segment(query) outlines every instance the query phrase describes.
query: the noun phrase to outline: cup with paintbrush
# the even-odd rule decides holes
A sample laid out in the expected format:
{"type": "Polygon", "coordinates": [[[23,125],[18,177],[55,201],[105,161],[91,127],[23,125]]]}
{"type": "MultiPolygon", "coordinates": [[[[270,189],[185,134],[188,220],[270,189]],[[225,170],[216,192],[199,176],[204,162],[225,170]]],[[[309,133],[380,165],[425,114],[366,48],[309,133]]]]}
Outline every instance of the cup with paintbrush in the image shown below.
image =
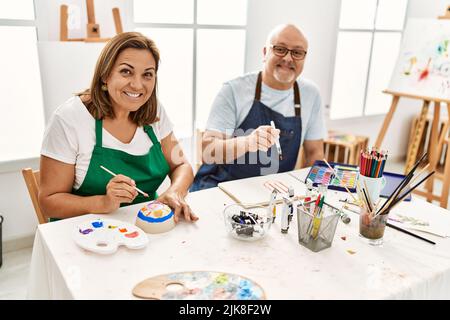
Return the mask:
{"type": "Polygon", "coordinates": [[[377,246],[383,244],[383,238],[387,220],[388,216],[387,214],[381,215],[376,215],[365,206],[360,207],[359,220],[359,233],[362,238],[366,239],[369,244],[377,246]]]}
{"type": "MultiPolygon", "coordinates": [[[[358,194],[362,201],[360,212],[359,234],[363,238],[367,240],[370,245],[381,245],[383,242],[384,231],[386,226],[393,227],[387,221],[389,212],[402,202],[408,195],[432,175],[434,172],[429,173],[419,181],[420,178],[427,169],[428,165],[423,168],[418,174],[415,174],[416,169],[425,162],[426,152],[413,167],[388,198],[385,202],[381,203],[381,201],[374,202],[370,197],[370,193],[366,191],[367,186],[361,186],[358,182],[357,187],[358,194]]],[[[394,228],[396,229],[405,232],[400,228],[394,228]]],[[[416,235],[409,233],[409,234],[417,237],[416,235]]]]}

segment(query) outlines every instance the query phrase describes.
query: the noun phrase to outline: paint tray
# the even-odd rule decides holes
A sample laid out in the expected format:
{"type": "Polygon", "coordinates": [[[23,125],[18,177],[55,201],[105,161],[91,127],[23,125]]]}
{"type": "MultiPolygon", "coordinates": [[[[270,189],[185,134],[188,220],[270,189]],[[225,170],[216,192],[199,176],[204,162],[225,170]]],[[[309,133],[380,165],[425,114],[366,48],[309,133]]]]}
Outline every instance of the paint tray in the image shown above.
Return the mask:
{"type": "MultiPolygon", "coordinates": [[[[386,180],[386,184],[385,186],[382,190],[380,194],[380,197],[385,198],[389,198],[390,196],[405,177],[405,175],[387,172],[383,172],[383,178],[384,176],[386,180]]],[[[411,193],[403,200],[406,201],[411,201],[411,193]]],[[[409,187],[407,187],[403,192],[409,191],[409,187]]]]}

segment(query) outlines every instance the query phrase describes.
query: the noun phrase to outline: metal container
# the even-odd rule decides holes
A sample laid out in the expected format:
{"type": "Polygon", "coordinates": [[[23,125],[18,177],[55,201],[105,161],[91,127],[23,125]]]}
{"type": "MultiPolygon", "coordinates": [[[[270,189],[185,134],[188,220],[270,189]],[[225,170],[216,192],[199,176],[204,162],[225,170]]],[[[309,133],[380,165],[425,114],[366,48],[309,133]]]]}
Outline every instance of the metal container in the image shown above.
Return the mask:
{"type": "Polygon", "coordinates": [[[331,246],[339,219],[342,213],[341,211],[325,203],[323,205],[321,219],[308,211],[308,207],[314,203],[313,201],[297,206],[298,236],[299,243],[314,252],[318,252],[331,246]]]}

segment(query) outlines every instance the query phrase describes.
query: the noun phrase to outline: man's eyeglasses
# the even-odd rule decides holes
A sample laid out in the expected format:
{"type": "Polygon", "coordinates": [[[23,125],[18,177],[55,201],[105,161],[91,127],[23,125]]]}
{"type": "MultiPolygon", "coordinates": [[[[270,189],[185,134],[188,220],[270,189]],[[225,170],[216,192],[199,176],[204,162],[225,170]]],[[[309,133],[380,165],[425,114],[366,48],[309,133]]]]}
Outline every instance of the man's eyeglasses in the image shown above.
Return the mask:
{"type": "Polygon", "coordinates": [[[291,57],[295,60],[303,60],[308,52],[303,50],[297,49],[289,49],[283,46],[274,45],[270,45],[270,47],[275,55],[281,57],[285,57],[289,51],[291,55],[291,57]]]}

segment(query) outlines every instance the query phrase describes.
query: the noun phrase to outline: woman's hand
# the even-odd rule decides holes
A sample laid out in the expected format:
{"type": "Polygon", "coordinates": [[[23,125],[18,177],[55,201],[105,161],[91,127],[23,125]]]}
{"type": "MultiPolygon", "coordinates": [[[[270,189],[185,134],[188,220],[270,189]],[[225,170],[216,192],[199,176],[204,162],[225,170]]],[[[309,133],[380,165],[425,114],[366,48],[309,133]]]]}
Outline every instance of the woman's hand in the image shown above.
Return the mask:
{"type": "Polygon", "coordinates": [[[183,216],[185,220],[193,222],[198,220],[199,218],[194,214],[182,195],[174,191],[168,190],[158,197],[158,201],[167,205],[174,210],[174,219],[176,223],[179,221],[179,216],[183,216]]]}
{"type": "Polygon", "coordinates": [[[119,208],[121,203],[132,203],[137,196],[137,192],[134,188],[136,184],[132,179],[124,175],[118,174],[109,181],[106,187],[107,192],[103,199],[103,203],[105,212],[108,213],[113,211],[119,208]]]}

